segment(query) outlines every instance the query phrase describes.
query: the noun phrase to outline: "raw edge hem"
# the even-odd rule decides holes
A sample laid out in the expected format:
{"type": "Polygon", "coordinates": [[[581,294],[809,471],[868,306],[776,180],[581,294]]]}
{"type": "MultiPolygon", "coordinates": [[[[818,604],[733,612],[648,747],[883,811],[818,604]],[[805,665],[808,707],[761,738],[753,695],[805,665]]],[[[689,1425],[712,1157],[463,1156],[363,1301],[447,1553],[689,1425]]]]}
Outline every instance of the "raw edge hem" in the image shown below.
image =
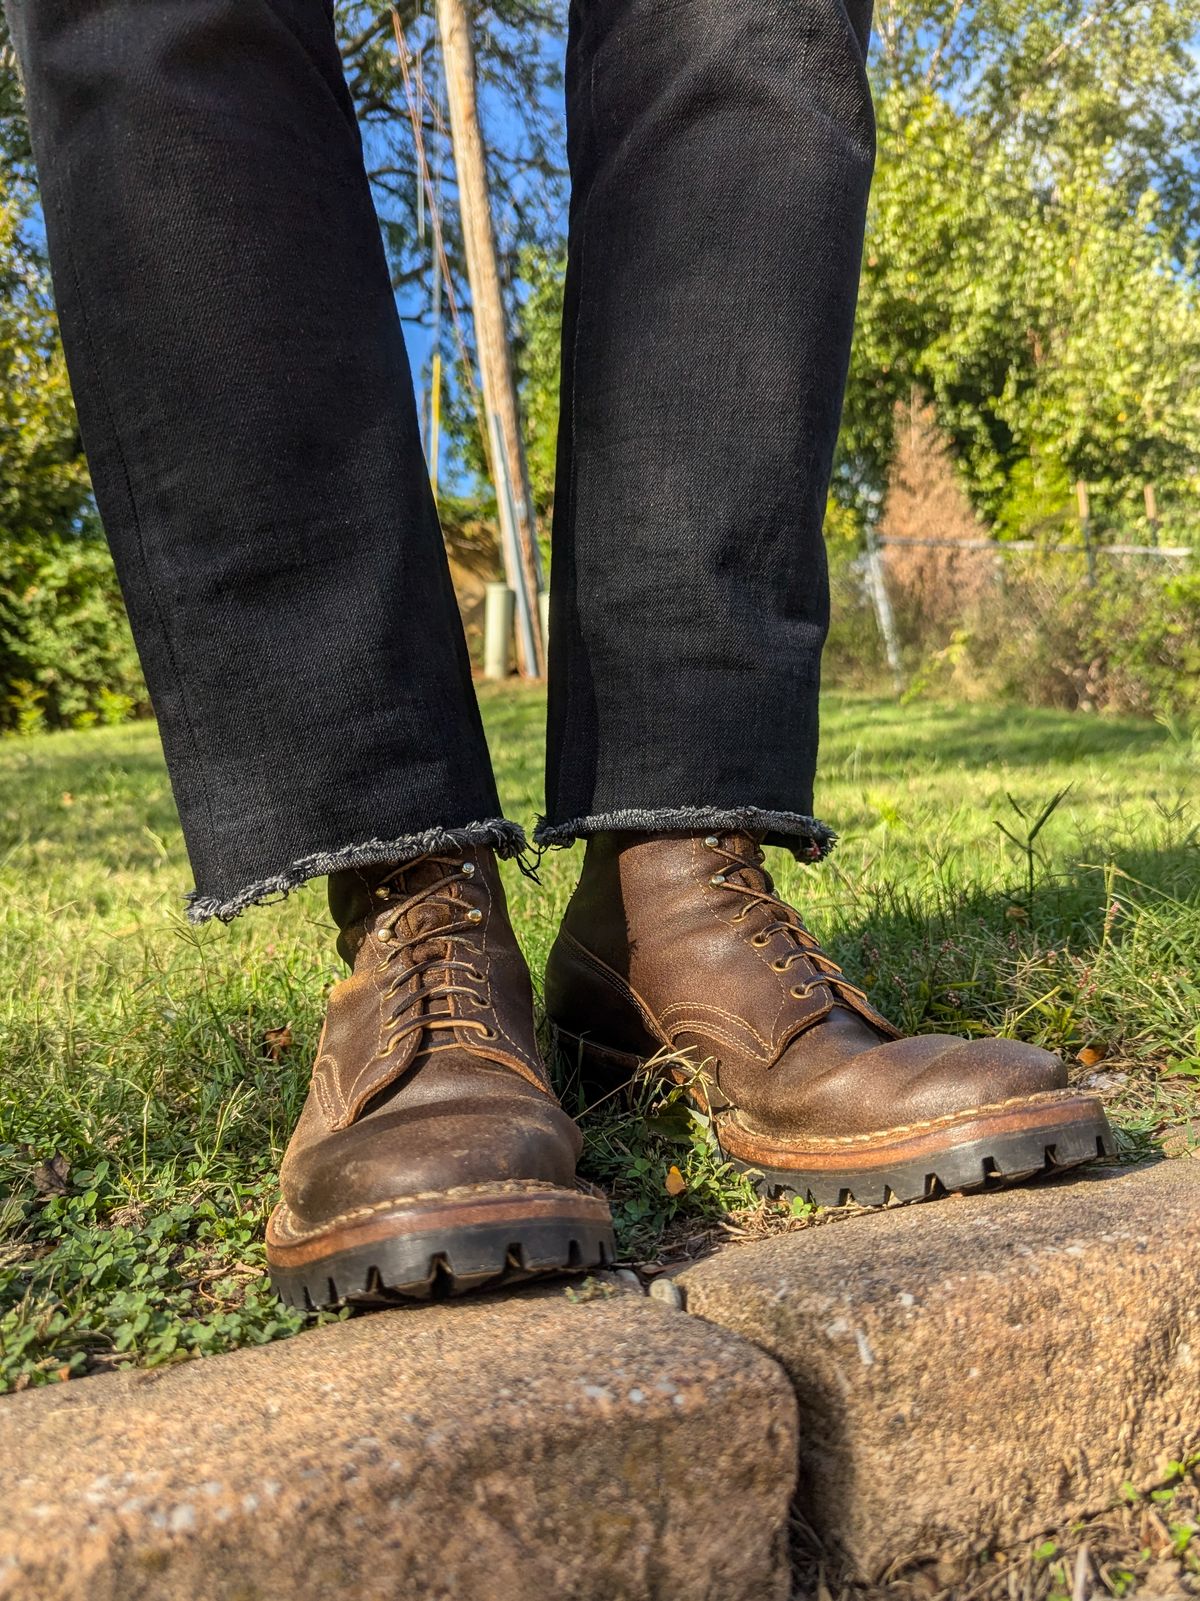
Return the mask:
{"type": "Polygon", "coordinates": [[[644,832],[693,832],[705,829],[746,831],[764,835],[768,843],[785,845],[802,861],[818,862],[831,852],[838,835],[822,821],[807,815],[756,808],[683,807],[659,809],[627,809],[591,815],[560,824],[540,818],[533,837],[535,845],[542,848],[565,847],[584,837],[603,832],[627,831],[644,832]]]}
{"type": "Polygon", "coordinates": [[[307,881],[339,871],[382,864],[400,864],[424,855],[469,846],[493,848],[502,859],[516,856],[526,848],[526,836],[520,825],[501,818],[471,823],[452,829],[434,828],[388,841],[374,840],[317,853],[298,860],[273,877],[245,887],[227,900],[193,891],[186,896],[188,921],[197,925],[214,918],[226,924],[252,906],[280,900],[307,881]]]}

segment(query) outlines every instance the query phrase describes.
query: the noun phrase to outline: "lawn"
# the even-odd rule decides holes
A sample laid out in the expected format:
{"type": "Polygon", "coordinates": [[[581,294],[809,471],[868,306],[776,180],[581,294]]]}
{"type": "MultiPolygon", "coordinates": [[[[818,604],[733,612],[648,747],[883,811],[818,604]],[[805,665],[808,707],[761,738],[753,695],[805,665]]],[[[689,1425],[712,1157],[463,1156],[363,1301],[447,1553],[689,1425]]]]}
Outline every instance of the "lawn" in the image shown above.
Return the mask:
{"type": "MultiPolygon", "coordinates": [[[[325,989],[340,975],[319,885],[225,927],[188,928],[180,898],[191,882],[154,728],[138,725],[0,743],[0,1029],[4,1085],[0,1116],[0,1389],[25,1387],[134,1362],[155,1363],[281,1337],[302,1326],[265,1289],[260,1239],[280,1152],[303,1097],[325,989]]],[[[910,1029],[1001,1030],[1057,1049],[1106,1096],[1129,1156],[1186,1143],[1200,1113],[1200,828],[1196,737],[1179,728],[1027,710],[969,708],[828,696],[818,810],[843,836],[830,862],[812,869],[777,856],[776,871],[815,929],[895,1020],[910,1029]],[[1027,853],[1020,844],[1044,807],[1066,789],[1027,853]]],[[[726,1169],[681,1105],[655,1103],[651,1130],[615,1106],[590,1127],[586,1171],[612,1187],[619,1234],[628,1259],[645,1263],[699,1247],[732,1211],[743,1229],[808,1226],[809,1215],[768,1215],[726,1169]],[[675,1164],[688,1188],[670,1197],[664,1179],[675,1164]]],[[[508,813],[531,824],[540,803],[542,696],[520,688],[485,689],[483,704],[508,813]]],[[[515,922],[537,977],[573,879],[577,856],[559,851],[541,863],[542,888],[508,871],[515,922]]]]}

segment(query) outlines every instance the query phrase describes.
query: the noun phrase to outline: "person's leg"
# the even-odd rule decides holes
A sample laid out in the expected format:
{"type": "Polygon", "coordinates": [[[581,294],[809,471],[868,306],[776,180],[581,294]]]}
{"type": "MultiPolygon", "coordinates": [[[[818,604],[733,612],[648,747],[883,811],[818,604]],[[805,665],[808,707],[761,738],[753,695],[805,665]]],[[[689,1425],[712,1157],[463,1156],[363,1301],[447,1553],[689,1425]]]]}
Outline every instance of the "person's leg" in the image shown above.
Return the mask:
{"type": "Polygon", "coordinates": [[[59,310],[88,458],[160,726],[196,882],[191,917],[226,919],[313,876],[330,874],[330,901],[352,977],[334,989],[308,1104],[283,1166],[283,1200],[268,1230],[268,1254],[282,1291],[300,1303],[383,1289],[424,1293],[437,1279],[460,1288],[543,1267],[595,1263],[608,1248],[607,1210],[573,1185],[579,1135],[552,1097],[536,1049],[529,978],[507,920],[493,854],[517,850],[522,831],[501,816],[422,451],[404,343],[327,0],[7,0],[26,90],[59,310]]]}
{"type": "Polygon", "coordinates": [[[582,876],[547,966],[546,1005],[564,1046],[599,1077],[620,1076],[663,1048],[703,1063],[724,1149],[777,1189],[871,1202],[1040,1169],[1049,1150],[1061,1165],[1091,1157],[1110,1136],[1095,1098],[1070,1094],[1058,1059],[1013,1041],[970,1043],[935,1035],[901,1042],[775,894],[759,848],[764,841],[790,845],[803,860],[819,860],[834,837],[812,814],[820,655],[829,615],[822,523],[848,361],[875,136],[865,69],[871,0],[781,0],[734,6],[719,0],[573,0],[567,116],[574,188],[566,301],[562,422],[554,535],[547,812],[535,836],[545,845],[588,839],[582,876]]]}
{"type": "Polygon", "coordinates": [[[537,838],[555,844],[608,827],[654,828],[752,820],[816,855],[833,836],[811,817],[820,655],[829,616],[822,520],[848,359],[875,131],[864,67],[870,0],[780,0],[741,6],[714,0],[574,0],[568,58],[568,135],[573,184],[553,566],[547,811],[537,838]]]}
{"type": "Polygon", "coordinates": [[[511,849],[520,831],[501,821],[463,638],[421,450],[404,342],[328,11],[322,0],[9,0],[9,15],[22,64],[63,335],[98,504],[110,540],[158,720],[195,877],[192,918],[219,917],[338,867],[392,859],[455,832],[511,849]]]}

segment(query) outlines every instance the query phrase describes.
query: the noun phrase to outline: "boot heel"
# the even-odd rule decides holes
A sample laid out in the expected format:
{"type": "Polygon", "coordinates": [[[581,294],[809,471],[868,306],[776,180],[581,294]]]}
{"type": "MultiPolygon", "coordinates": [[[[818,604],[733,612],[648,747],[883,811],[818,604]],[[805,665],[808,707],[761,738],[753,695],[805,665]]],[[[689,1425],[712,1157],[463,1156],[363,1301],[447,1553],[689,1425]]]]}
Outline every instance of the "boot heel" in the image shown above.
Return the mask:
{"type": "Polygon", "coordinates": [[[575,1094],[584,1111],[601,1101],[630,1091],[644,1076],[644,1061],[642,1057],[603,1046],[586,1037],[576,1035],[550,1022],[551,1050],[557,1055],[564,1077],[562,1099],[575,1094]]]}

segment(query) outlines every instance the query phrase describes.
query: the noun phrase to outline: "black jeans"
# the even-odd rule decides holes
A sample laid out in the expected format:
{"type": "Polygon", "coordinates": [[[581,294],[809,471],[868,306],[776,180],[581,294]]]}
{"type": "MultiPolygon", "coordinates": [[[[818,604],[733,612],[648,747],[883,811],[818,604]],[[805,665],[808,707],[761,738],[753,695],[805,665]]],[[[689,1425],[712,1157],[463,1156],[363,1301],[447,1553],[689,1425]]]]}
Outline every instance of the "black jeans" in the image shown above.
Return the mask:
{"type": "MultiPolygon", "coordinates": [[[[26,84],[60,318],[88,457],[158,719],[195,877],[192,917],[223,916],[335,868],[403,858],[464,836],[516,850],[523,835],[501,815],[420,443],[409,368],[327,0],[6,0],[26,84]]],[[[820,654],[829,614],[821,522],[845,379],[875,138],[864,64],[871,0],[571,0],[567,99],[572,196],[553,565],[547,804],[536,838],[556,844],[606,828],[754,826],[814,857],[833,837],[811,814],[820,654]]]]}

